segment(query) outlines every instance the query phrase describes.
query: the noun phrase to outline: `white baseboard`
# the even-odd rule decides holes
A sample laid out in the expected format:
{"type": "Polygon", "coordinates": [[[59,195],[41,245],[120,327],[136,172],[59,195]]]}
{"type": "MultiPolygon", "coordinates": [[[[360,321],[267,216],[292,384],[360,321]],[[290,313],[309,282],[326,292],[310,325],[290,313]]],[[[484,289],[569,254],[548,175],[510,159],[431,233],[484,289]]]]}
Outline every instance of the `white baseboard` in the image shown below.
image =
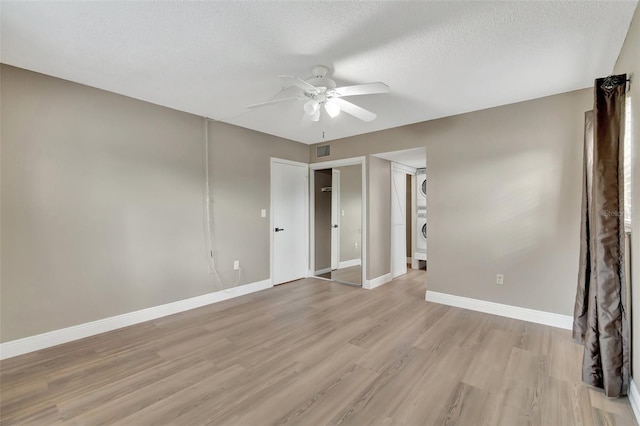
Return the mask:
{"type": "Polygon", "coordinates": [[[365,280],[365,283],[363,284],[363,288],[368,289],[373,289],[389,282],[392,280],[391,273],[389,273],[382,276],[375,278],[371,280],[365,280]]]}
{"type": "Polygon", "coordinates": [[[341,269],[354,266],[358,266],[361,265],[361,260],[362,259],[358,258],[356,259],[355,259],[344,261],[339,262],[338,269],[341,269]]]}
{"type": "Polygon", "coordinates": [[[331,272],[331,267],[327,267],[329,268],[325,268],[318,270],[317,270],[312,274],[315,275],[315,276],[325,274],[331,272]]]}
{"type": "Polygon", "coordinates": [[[422,260],[426,261],[427,259],[427,257],[426,252],[415,252],[413,258],[417,260],[422,260]]]}
{"type": "Polygon", "coordinates": [[[5,359],[91,336],[181,312],[255,292],[273,287],[271,279],[265,280],[211,293],[136,311],[78,325],[3,343],[0,344],[0,359],[5,359]]]}
{"type": "Polygon", "coordinates": [[[631,376],[629,386],[628,397],[629,401],[637,422],[640,424],[640,394],[636,385],[632,377],[631,376]]]}
{"type": "Polygon", "coordinates": [[[570,316],[553,313],[487,301],[426,290],[425,301],[427,301],[487,313],[510,318],[571,330],[573,325],[573,318],[570,316]]]}

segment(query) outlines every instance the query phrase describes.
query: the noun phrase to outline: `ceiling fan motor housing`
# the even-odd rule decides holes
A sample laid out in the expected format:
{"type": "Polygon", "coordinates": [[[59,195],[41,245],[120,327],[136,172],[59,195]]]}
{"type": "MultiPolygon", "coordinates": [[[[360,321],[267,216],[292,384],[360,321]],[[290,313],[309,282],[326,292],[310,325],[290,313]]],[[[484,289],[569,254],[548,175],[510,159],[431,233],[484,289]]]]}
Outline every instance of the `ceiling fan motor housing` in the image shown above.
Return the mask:
{"type": "Polygon", "coordinates": [[[305,81],[316,87],[317,91],[315,93],[310,91],[305,91],[305,95],[312,97],[319,101],[321,100],[315,97],[319,94],[324,94],[328,91],[337,88],[335,81],[327,77],[326,76],[329,70],[328,66],[320,65],[316,65],[311,68],[312,76],[305,81]]]}
{"type": "Polygon", "coordinates": [[[312,72],[312,76],[316,78],[321,78],[326,76],[329,70],[328,66],[318,64],[320,65],[314,65],[311,70],[312,72]]]}

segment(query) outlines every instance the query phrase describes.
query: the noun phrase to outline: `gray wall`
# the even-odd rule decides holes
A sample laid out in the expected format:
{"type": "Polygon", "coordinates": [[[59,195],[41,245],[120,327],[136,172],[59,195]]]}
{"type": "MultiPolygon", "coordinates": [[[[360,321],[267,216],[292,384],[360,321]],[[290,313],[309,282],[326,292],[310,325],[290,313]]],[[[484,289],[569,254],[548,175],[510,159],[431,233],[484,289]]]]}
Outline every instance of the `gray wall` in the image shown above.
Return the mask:
{"type": "MultiPolygon", "coordinates": [[[[633,139],[634,144],[633,151],[632,187],[632,199],[633,207],[631,249],[631,269],[636,272],[632,275],[631,294],[640,295],[640,82],[638,78],[640,74],[640,7],[637,7],[627,36],[614,70],[616,74],[626,73],[633,75],[633,82],[631,86],[632,112],[632,127],[634,132],[633,139]]],[[[640,367],[640,338],[637,331],[635,331],[632,341],[632,373],[637,378],[640,367]]],[[[640,330],[640,310],[637,303],[633,303],[631,313],[633,330],[640,330]]]]}
{"type": "Polygon", "coordinates": [[[367,202],[368,206],[367,213],[367,264],[366,279],[371,280],[390,273],[390,255],[391,233],[390,227],[391,219],[391,162],[377,157],[367,156],[367,165],[368,193],[367,202]]]}
{"type": "Polygon", "coordinates": [[[362,183],[362,178],[361,165],[354,165],[336,168],[340,173],[340,209],[345,213],[340,219],[340,261],[347,261],[361,258],[361,242],[362,238],[361,231],[362,209],[361,211],[362,183]],[[354,247],[357,241],[358,247],[354,247]]]}
{"type": "MultiPolygon", "coordinates": [[[[529,101],[353,137],[331,142],[331,156],[320,159],[324,161],[426,146],[430,185],[428,190],[429,290],[564,314],[571,316],[575,295],[579,243],[582,161],[583,113],[592,107],[592,89],[586,89],[529,101]],[[497,286],[494,280],[497,273],[505,274],[505,285],[497,286]]],[[[389,167],[379,159],[368,157],[369,218],[368,279],[389,273],[389,222],[378,210],[388,208],[389,167]]],[[[317,162],[313,145],[310,151],[310,162],[317,162]]]]}
{"type": "Polygon", "coordinates": [[[226,287],[232,285],[236,278],[236,273],[233,269],[233,260],[239,260],[242,270],[240,285],[268,279],[270,275],[269,255],[270,251],[270,228],[268,215],[270,204],[270,158],[274,157],[307,163],[308,146],[262,133],[219,122],[209,122],[209,127],[210,148],[209,153],[213,251],[219,272],[226,287]],[[267,218],[260,218],[261,209],[267,209],[267,218]]]}
{"type": "Polygon", "coordinates": [[[239,259],[243,268],[241,284],[269,278],[269,219],[260,219],[260,208],[269,208],[269,156],[274,156],[307,162],[308,146],[219,123],[210,123],[215,255],[224,283],[223,287],[209,274],[203,223],[204,166],[202,118],[55,78],[3,65],[0,78],[2,127],[1,132],[1,212],[0,333],[3,342],[216,291],[233,285],[232,259],[239,259]]]}
{"type": "Polygon", "coordinates": [[[578,265],[582,163],[583,113],[591,104],[591,91],[582,91],[461,117],[458,125],[442,131],[450,141],[428,145],[427,157],[429,178],[427,211],[428,235],[429,290],[569,315],[573,313],[578,265]],[[497,273],[504,274],[505,285],[495,285],[497,273]]]}

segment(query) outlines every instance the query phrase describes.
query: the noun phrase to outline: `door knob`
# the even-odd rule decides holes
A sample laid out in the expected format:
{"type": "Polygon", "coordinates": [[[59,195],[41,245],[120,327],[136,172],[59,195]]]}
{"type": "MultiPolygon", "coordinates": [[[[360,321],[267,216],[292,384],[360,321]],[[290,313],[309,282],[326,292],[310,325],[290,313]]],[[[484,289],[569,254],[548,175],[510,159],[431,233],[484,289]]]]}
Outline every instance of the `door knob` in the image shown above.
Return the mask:
{"type": "Polygon", "coordinates": [[[338,228],[338,227],[337,223],[336,225],[333,225],[333,228],[338,228]]]}
{"type": "Polygon", "coordinates": [[[275,231],[276,232],[284,231],[284,228],[277,228],[276,226],[275,231]]]}

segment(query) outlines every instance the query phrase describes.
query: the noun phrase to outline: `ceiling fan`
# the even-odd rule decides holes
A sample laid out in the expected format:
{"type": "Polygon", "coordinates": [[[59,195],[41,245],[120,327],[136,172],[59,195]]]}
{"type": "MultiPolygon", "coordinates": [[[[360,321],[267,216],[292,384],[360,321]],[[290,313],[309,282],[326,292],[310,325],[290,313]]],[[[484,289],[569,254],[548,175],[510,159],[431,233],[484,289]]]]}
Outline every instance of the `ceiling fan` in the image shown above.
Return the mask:
{"type": "Polygon", "coordinates": [[[302,95],[282,98],[251,105],[246,108],[253,109],[278,103],[297,100],[306,100],[303,106],[304,112],[311,117],[312,121],[319,122],[322,108],[332,118],[337,116],[342,111],[366,122],[372,121],[378,116],[374,113],[343,99],[349,96],[388,93],[390,89],[385,83],[379,82],[340,87],[336,87],[336,82],[326,76],[329,70],[328,66],[320,65],[314,65],[311,70],[313,76],[305,80],[294,76],[278,76],[279,79],[303,90],[302,95]]]}

